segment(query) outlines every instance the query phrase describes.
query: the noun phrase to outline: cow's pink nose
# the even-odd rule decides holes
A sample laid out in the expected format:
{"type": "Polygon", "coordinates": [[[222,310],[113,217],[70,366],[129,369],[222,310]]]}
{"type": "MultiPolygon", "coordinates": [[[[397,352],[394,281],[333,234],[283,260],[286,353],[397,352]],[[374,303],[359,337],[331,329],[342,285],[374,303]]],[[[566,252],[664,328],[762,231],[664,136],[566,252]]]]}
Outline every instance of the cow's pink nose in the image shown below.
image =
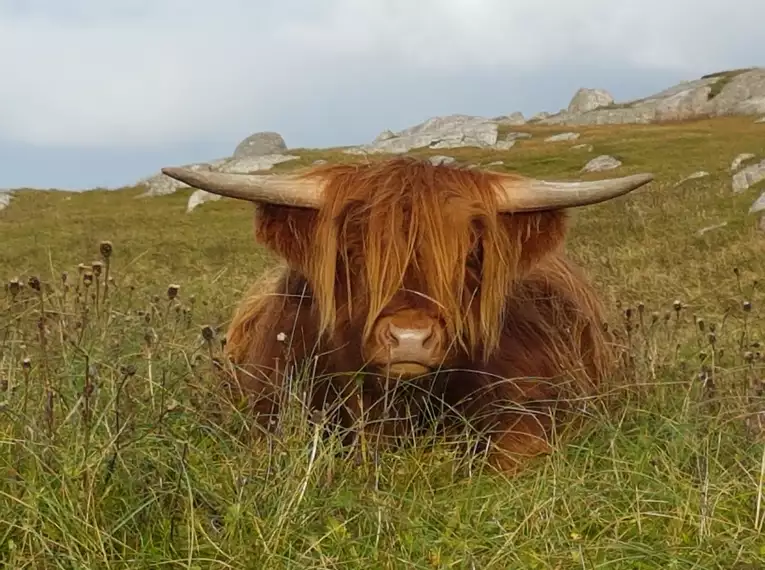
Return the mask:
{"type": "Polygon", "coordinates": [[[441,346],[440,335],[433,325],[415,328],[398,326],[390,320],[380,326],[380,335],[379,340],[387,358],[391,362],[415,362],[430,365],[434,364],[439,355],[441,346]]]}

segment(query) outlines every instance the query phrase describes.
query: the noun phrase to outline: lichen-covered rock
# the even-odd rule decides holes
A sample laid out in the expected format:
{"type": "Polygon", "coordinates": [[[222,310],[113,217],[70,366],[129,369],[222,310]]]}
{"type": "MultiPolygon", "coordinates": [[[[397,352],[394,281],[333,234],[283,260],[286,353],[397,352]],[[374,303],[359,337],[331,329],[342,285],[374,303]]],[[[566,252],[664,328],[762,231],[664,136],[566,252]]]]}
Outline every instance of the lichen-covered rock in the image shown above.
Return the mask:
{"type": "Polygon", "coordinates": [[[286,151],[287,147],[283,138],[279,133],[268,131],[263,131],[252,134],[237,145],[233,154],[233,158],[241,158],[274,154],[280,154],[286,151]]]}
{"type": "Polygon", "coordinates": [[[612,156],[606,155],[601,155],[594,158],[587,163],[581,170],[581,172],[598,172],[617,168],[622,165],[622,162],[612,156]]]}

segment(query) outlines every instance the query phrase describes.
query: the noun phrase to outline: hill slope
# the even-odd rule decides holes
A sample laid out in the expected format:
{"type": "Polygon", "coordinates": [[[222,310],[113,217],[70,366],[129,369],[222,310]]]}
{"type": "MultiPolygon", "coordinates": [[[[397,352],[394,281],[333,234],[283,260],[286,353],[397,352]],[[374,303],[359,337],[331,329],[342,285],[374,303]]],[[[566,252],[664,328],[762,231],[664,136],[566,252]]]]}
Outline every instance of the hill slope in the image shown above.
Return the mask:
{"type": "MultiPolygon", "coordinates": [[[[665,125],[584,127],[576,141],[544,142],[561,128],[536,124],[511,128],[533,134],[509,150],[462,148],[448,150],[455,159],[536,176],[575,179],[653,171],[657,181],[627,197],[574,212],[568,251],[589,270],[610,306],[611,325],[629,344],[632,357],[631,384],[614,395],[613,408],[596,417],[586,433],[518,478],[508,482],[481,470],[481,462],[458,462],[445,448],[431,454],[423,448],[344,461],[329,447],[315,445],[312,432],[296,419],[271,450],[248,447],[240,437],[247,428],[237,416],[214,422],[209,359],[220,352],[220,337],[234,304],[256,275],[274,260],[253,244],[249,205],[222,199],[186,214],[191,189],[146,199],[141,188],[80,193],[21,191],[0,215],[0,275],[8,282],[0,306],[0,448],[4,473],[0,501],[0,557],[11,567],[136,567],[180,564],[202,568],[401,568],[589,568],[610,561],[609,568],[751,568],[763,566],[762,436],[755,412],[764,408],[758,387],[765,375],[762,344],[765,339],[762,284],[765,235],[748,209],[763,189],[763,182],[737,193],[732,191],[730,162],[742,152],[765,158],[764,128],[748,118],[732,117],[665,125]],[[618,158],[623,166],[607,172],[579,174],[586,161],[603,153],[618,158]],[[104,273],[86,289],[76,264],[91,275],[93,260],[104,273]],[[106,258],[98,250],[103,239],[112,242],[106,258]],[[678,182],[702,169],[709,175],[678,182]],[[38,328],[41,307],[49,316],[38,328]],[[78,303],[75,290],[88,291],[78,303]]],[[[322,160],[367,160],[337,151],[290,149],[300,159],[275,165],[274,172],[322,160]]],[[[411,154],[430,157],[444,151],[422,149],[411,154]]]]}

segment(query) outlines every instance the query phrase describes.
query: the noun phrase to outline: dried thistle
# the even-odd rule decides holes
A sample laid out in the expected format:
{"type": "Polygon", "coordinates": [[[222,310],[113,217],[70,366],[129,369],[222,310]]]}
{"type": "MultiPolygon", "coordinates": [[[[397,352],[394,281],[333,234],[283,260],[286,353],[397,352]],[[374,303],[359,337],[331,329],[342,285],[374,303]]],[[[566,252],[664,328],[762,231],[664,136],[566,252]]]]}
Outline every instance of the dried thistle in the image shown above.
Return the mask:
{"type": "Polygon", "coordinates": [[[109,259],[113,252],[113,244],[109,241],[101,241],[99,248],[101,255],[104,259],[109,259]]]}
{"type": "Polygon", "coordinates": [[[177,296],[179,292],[180,286],[176,284],[172,284],[168,286],[167,292],[167,296],[170,301],[174,300],[177,296]]]}
{"type": "Polygon", "coordinates": [[[102,273],[103,267],[103,263],[100,261],[93,261],[91,264],[92,271],[96,278],[100,277],[102,273]]]}
{"type": "Polygon", "coordinates": [[[9,283],[9,291],[13,299],[17,296],[21,289],[21,284],[19,280],[17,279],[11,279],[9,283]]]}

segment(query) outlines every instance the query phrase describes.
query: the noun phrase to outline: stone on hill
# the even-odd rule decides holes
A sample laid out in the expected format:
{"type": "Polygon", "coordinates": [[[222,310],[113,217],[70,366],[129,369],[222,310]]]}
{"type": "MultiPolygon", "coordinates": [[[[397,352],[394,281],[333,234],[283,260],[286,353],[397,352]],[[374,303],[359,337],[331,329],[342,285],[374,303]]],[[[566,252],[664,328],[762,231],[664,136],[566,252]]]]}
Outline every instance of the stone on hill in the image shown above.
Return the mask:
{"type": "Polygon", "coordinates": [[[455,114],[441,117],[433,117],[419,124],[396,133],[385,132],[371,143],[343,150],[348,154],[387,153],[402,154],[414,149],[421,148],[442,149],[466,147],[477,147],[481,148],[492,147],[497,142],[498,126],[496,122],[482,117],[455,114]]]}
{"type": "Polygon", "coordinates": [[[499,125],[508,126],[515,126],[524,125],[526,121],[522,113],[518,112],[514,112],[509,115],[497,117],[495,120],[499,125]]]}
{"type": "Polygon", "coordinates": [[[442,155],[434,155],[429,158],[429,160],[432,164],[436,166],[440,165],[453,164],[456,160],[454,157],[442,155]]]}
{"type": "Polygon", "coordinates": [[[239,143],[236,147],[233,154],[233,158],[237,158],[275,154],[280,154],[287,150],[286,144],[283,138],[279,133],[267,131],[252,134],[239,143]]]}
{"type": "Polygon", "coordinates": [[[732,179],[732,188],[735,193],[739,193],[743,191],[765,179],[765,160],[763,160],[757,164],[753,164],[737,172],[732,179]]]}
{"type": "Polygon", "coordinates": [[[730,171],[736,171],[740,167],[742,163],[755,157],[756,155],[752,153],[741,153],[736,156],[732,162],[730,167],[730,171]]]}
{"type": "Polygon", "coordinates": [[[506,133],[505,140],[507,141],[524,139],[528,139],[532,138],[532,134],[525,132],[518,132],[514,131],[506,133]]]}
{"type": "Polygon", "coordinates": [[[756,213],[758,212],[765,211],[765,190],[754,203],[753,203],[748,212],[750,214],[756,213]]]}
{"type": "Polygon", "coordinates": [[[679,181],[675,184],[676,187],[688,181],[700,178],[710,176],[709,172],[701,170],[693,173],[687,176],[679,181]]]}
{"type": "Polygon", "coordinates": [[[516,144],[516,140],[505,140],[503,141],[497,141],[495,145],[494,144],[494,149],[499,151],[508,150],[516,144]]]}
{"type": "Polygon", "coordinates": [[[569,132],[565,132],[554,135],[544,138],[545,142],[551,142],[570,141],[578,139],[580,135],[579,133],[569,132]]]}
{"type": "Polygon", "coordinates": [[[592,144],[582,143],[580,144],[574,145],[569,149],[572,150],[584,150],[587,152],[592,152],[594,148],[592,144]]]}
{"type": "Polygon", "coordinates": [[[757,124],[761,123],[765,123],[765,116],[764,116],[754,121],[757,124]]]}
{"type": "Polygon", "coordinates": [[[648,97],[586,111],[574,112],[567,110],[539,121],[543,125],[586,125],[635,123],[642,124],[659,121],[669,121],[729,115],[759,115],[765,112],[765,67],[752,69],[724,72],[689,81],[685,81],[648,97]]]}
{"type": "Polygon", "coordinates": [[[6,208],[10,203],[12,198],[12,194],[7,191],[0,191],[0,211],[6,208]]]}
{"type": "Polygon", "coordinates": [[[607,106],[615,102],[612,96],[608,91],[601,89],[580,88],[573,96],[567,108],[567,113],[581,113],[591,111],[601,107],[607,106]]]}
{"type": "Polygon", "coordinates": [[[608,155],[601,155],[590,160],[579,172],[598,172],[617,168],[622,165],[622,162],[615,158],[608,155]]]}
{"type": "Polygon", "coordinates": [[[528,120],[529,123],[534,122],[539,122],[544,120],[551,116],[552,115],[548,112],[543,111],[535,114],[531,117],[528,120]]]}

